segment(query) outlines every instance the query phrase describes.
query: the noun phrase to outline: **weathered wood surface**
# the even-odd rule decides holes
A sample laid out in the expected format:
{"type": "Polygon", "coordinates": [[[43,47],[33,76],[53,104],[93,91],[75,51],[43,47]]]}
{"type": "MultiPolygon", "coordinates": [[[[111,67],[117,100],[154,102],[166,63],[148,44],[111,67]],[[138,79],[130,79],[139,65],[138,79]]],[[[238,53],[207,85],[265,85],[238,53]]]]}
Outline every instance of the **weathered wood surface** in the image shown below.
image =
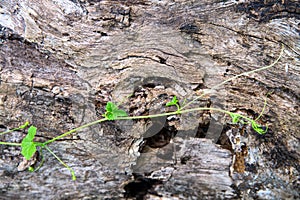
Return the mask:
{"type": "MultiPolygon", "coordinates": [[[[263,98],[269,92],[268,105],[260,122],[269,125],[269,132],[262,137],[252,132],[249,126],[245,126],[241,139],[247,146],[248,154],[233,151],[227,135],[234,138],[241,128],[232,126],[229,118],[214,112],[186,114],[161,126],[160,120],[107,123],[96,125],[50,145],[51,149],[75,170],[78,181],[72,182],[68,171],[47,152],[43,152],[46,159],[44,166],[36,173],[18,170],[18,165],[22,160],[18,147],[1,146],[0,191],[1,199],[119,199],[129,197],[156,199],[222,199],[226,198],[265,199],[299,199],[299,121],[300,67],[299,5],[298,1],[184,1],[88,1],[48,0],[38,1],[26,0],[18,1],[0,1],[1,46],[0,51],[0,131],[18,126],[27,120],[39,128],[37,140],[44,141],[66,131],[99,118],[107,101],[124,102],[124,108],[132,114],[144,114],[162,112],[165,103],[170,95],[191,99],[204,91],[237,74],[271,64],[279,55],[283,43],[285,48],[283,56],[273,68],[236,79],[203,98],[197,105],[223,108],[257,118],[263,106],[263,98]],[[149,133],[152,127],[162,127],[165,135],[145,140],[142,151],[138,142],[149,133]],[[130,102],[123,99],[131,93],[130,102]]],[[[25,131],[1,136],[1,141],[19,142],[24,137],[25,131]]]]}

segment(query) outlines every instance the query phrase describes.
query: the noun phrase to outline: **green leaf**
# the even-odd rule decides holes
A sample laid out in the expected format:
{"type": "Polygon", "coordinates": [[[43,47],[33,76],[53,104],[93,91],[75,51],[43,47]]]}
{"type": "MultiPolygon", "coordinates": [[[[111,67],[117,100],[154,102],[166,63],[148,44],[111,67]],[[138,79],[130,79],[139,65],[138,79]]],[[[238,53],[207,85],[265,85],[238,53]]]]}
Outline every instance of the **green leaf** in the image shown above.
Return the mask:
{"type": "Polygon", "coordinates": [[[170,107],[168,106],[172,106],[175,105],[171,102],[168,102],[167,101],[166,106],[170,107]]]}
{"type": "Polygon", "coordinates": [[[29,168],[28,166],[28,171],[33,172],[34,172],[35,168],[34,170],[34,167],[30,166],[29,168]]]}
{"type": "Polygon", "coordinates": [[[123,110],[117,110],[113,111],[114,116],[117,117],[124,117],[128,116],[126,112],[123,110]]]}
{"type": "Polygon", "coordinates": [[[27,139],[31,141],[34,139],[36,132],[37,128],[34,126],[30,126],[28,130],[28,133],[24,139],[27,139]]]}
{"type": "Polygon", "coordinates": [[[178,100],[176,96],[174,96],[171,101],[166,103],[166,106],[170,106],[177,105],[178,104],[178,100]]]}
{"type": "Polygon", "coordinates": [[[118,108],[115,104],[111,102],[107,102],[106,109],[107,112],[113,112],[113,111],[118,109],[118,108]]]}
{"type": "Polygon", "coordinates": [[[21,154],[28,160],[30,160],[32,156],[33,156],[36,151],[36,146],[34,142],[28,142],[23,140],[22,143],[22,149],[21,154]]]}
{"type": "Polygon", "coordinates": [[[36,145],[33,141],[34,138],[36,133],[37,128],[33,126],[30,126],[29,130],[28,128],[28,133],[24,139],[22,140],[21,145],[22,150],[21,153],[27,160],[31,160],[30,159],[34,154],[36,151],[36,145]]]}
{"type": "Polygon", "coordinates": [[[112,114],[114,113],[108,112],[104,115],[106,119],[107,118],[109,120],[114,120],[115,118],[116,117],[112,114]]]}
{"type": "Polygon", "coordinates": [[[104,115],[104,117],[108,119],[109,120],[114,120],[118,117],[121,117],[128,116],[126,112],[124,110],[118,109],[117,105],[113,104],[115,103],[109,102],[108,102],[106,106],[106,111],[104,115]]]}
{"type": "Polygon", "coordinates": [[[264,129],[253,120],[252,122],[251,120],[251,125],[254,130],[258,133],[261,134],[265,134],[267,132],[268,128],[267,125],[265,129],[264,129]]]}
{"type": "Polygon", "coordinates": [[[232,117],[232,122],[233,124],[237,123],[240,119],[241,116],[239,114],[231,113],[230,112],[231,119],[232,117]]]}

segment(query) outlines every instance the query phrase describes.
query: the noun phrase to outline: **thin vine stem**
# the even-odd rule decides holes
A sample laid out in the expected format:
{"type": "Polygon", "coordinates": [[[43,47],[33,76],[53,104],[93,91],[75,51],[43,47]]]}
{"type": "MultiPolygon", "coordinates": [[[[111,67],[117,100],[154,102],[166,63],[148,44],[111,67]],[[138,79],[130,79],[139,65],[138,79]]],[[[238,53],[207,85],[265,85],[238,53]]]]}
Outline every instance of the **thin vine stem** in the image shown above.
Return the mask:
{"type": "Polygon", "coordinates": [[[97,120],[92,122],[81,126],[66,132],[61,135],[58,136],[54,138],[43,143],[43,145],[46,145],[53,142],[66,136],[71,134],[84,128],[86,128],[93,125],[109,120],[105,118],[101,118],[103,119],[97,120]]]}
{"type": "Polygon", "coordinates": [[[44,147],[45,148],[59,161],[59,162],[70,171],[72,176],[72,180],[76,180],[76,178],[74,170],[71,168],[65,163],[51,150],[49,148],[46,144],[44,147]]]}
{"type": "MultiPolygon", "coordinates": [[[[199,108],[194,108],[177,111],[176,111],[165,113],[156,114],[143,116],[136,116],[118,117],[113,120],[126,120],[141,119],[154,118],[163,116],[167,116],[180,114],[198,111],[203,111],[210,110],[224,113],[229,115],[232,114],[238,115],[240,117],[245,119],[250,122],[255,120],[239,114],[235,114],[235,113],[229,111],[216,108],[206,107],[197,107],[199,108]]],[[[82,129],[105,121],[110,121],[106,118],[101,118],[103,119],[97,120],[92,122],[76,128],[62,134],[52,139],[40,144],[39,146],[43,146],[53,142],[64,137],[82,129]]]]}
{"type": "Polygon", "coordinates": [[[17,146],[21,146],[21,143],[17,143],[7,142],[1,142],[0,140],[0,144],[3,145],[17,146]]]}
{"type": "Polygon", "coordinates": [[[29,123],[27,120],[24,124],[16,128],[5,131],[0,133],[0,135],[5,135],[3,134],[11,133],[11,132],[19,130],[24,129],[29,125],[29,123]]]}
{"type": "Polygon", "coordinates": [[[259,115],[254,121],[256,121],[260,119],[260,118],[263,114],[265,110],[267,103],[267,96],[270,94],[267,94],[265,98],[264,103],[262,110],[259,115]]]}
{"type": "MultiPolygon", "coordinates": [[[[27,138],[28,141],[23,140],[22,143],[6,142],[0,141],[0,145],[21,146],[23,155],[28,159],[26,156],[33,151],[33,147],[35,152],[37,146],[41,147],[41,153],[44,148],[50,152],[62,165],[70,171],[73,180],[76,180],[76,178],[74,170],[61,160],[47,145],[51,143],[67,136],[78,131],[83,129],[97,124],[103,122],[113,120],[129,120],[140,119],[155,118],[163,116],[178,115],[185,113],[201,111],[214,111],[224,113],[231,116],[233,123],[239,122],[240,117],[247,121],[245,123],[242,119],[241,122],[244,123],[251,124],[252,127],[257,133],[262,134],[266,133],[268,127],[263,127],[255,122],[260,119],[264,112],[267,105],[267,97],[265,98],[264,105],[260,114],[254,119],[252,119],[243,115],[225,110],[211,107],[206,107],[186,108],[206,94],[227,83],[239,77],[252,74],[272,67],[277,64],[283,55],[284,51],[284,46],[282,43],[282,48],[280,54],[276,60],[272,64],[250,71],[239,74],[220,83],[208,90],[208,92],[203,92],[202,94],[191,101],[185,104],[185,99],[183,103],[183,107],[180,107],[178,103],[177,97],[175,96],[172,101],[166,104],[166,106],[176,106],[178,110],[171,112],[164,113],[142,116],[128,116],[124,110],[119,110],[117,105],[113,104],[112,102],[108,102],[106,108],[106,112],[101,119],[88,123],[68,131],[58,136],[44,142],[33,142],[34,136],[36,131],[36,127],[32,126],[28,129],[31,130],[31,127],[35,128],[34,133],[32,131],[28,131],[28,135],[30,139],[27,138]],[[23,153],[23,149],[27,148],[31,148],[29,153],[28,152],[23,153]],[[23,141],[25,141],[24,144],[28,146],[23,146],[23,141]]],[[[29,124],[29,122],[25,122],[25,123],[17,128],[5,131],[0,133],[0,136],[17,130],[25,129],[29,124]]],[[[44,157],[41,163],[37,169],[38,170],[42,165],[44,161],[44,157]]],[[[27,157],[31,157],[31,154],[27,157]]]]}
{"type": "MultiPolygon", "coordinates": [[[[209,108],[203,107],[188,109],[185,110],[186,107],[202,97],[204,95],[208,92],[203,92],[202,94],[193,100],[189,102],[182,107],[177,106],[177,111],[166,113],[152,115],[142,116],[119,117],[118,117],[114,120],[119,120],[140,119],[151,118],[163,116],[174,115],[179,114],[196,111],[206,110],[210,110],[222,112],[228,114],[233,114],[233,113],[225,110],[214,108],[209,108]]],[[[260,71],[273,67],[281,58],[284,52],[284,46],[282,43],[282,48],[280,54],[276,60],[271,64],[267,66],[256,69],[251,71],[245,72],[228,79],[213,87],[209,90],[211,91],[227,83],[228,82],[238,78],[242,76],[251,74],[260,71]]],[[[44,146],[73,133],[87,127],[106,121],[110,120],[106,118],[102,118],[102,119],[97,120],[87,124],[81,126],[66,132],[56,137],[38,145],[39,146],[44,146]]],[[[24,129],[27,125],[28,127],[29,122],[26,122],[25,124],[17,128],[0,133],[0,135],[6,134],[16,130],[24,129]]],[[[249,121],[254,121],[258,120],[261,116],[266,107],[266,103],[265,102],[263,109],[263,110],[258,117],[254,120],[249,118],[242,115],[236,114],[242,118],[246,119],[249,121]]],[[[0,142],[0,144],[6,145],[17,146],[21,146],[21,143],[0,142]]]]}
{"type": "Polygon", "coordinates": [[[271,64],[267,66],[266,66],[256,69],[239,74],[231,78],[227,79],[219,84],[216,85],[207,91],[202,93],[202,94],[194,99],[183,106],[180,108],[182,109],[193,103],[202,97],[206,94],[212,91],[229,82],[242,76],[244,76],[252,74],[260,71],[265,70],[272,67],[279,62],[279,61],[283,55],[285,49],[283,44],[282,43],[282,48],[280,54],[276,60],[271,64]]]}
{"type": "MultiPolygon", "coordinates": [[[[182,110],[180,112],[176,111],[165,113],[156,114],[144,116],[137,116],[119,117],[114,120],[126,120],[139,119],[154,118],[164,116],[168,116],[173,115],[186,113],[198,111],[204,111],[209,110],[221,112],[229,115],[231,114],[235,114],[235,113],[229,111],[216,108],[206,107],[197,107],[199,108],[194,108],[182,110]]],[[[252,121],[253,119],[247,117],[242,115],[237,114],[235,115],[239,115],[240,117],[245,119],[249,121],[252,121]]]]}

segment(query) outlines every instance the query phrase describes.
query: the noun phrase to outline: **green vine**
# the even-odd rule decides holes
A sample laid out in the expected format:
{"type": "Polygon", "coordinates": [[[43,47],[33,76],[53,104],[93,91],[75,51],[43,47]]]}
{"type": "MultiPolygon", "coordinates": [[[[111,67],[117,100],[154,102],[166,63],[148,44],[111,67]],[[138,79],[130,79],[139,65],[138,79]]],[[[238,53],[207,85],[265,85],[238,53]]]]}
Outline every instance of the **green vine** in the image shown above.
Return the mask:
{"type": "MultiPolygon", "coordinates": [[[[263,126],[259,125],[257,121],[260,119],[264,112],[267,104],[266,98],[264,104],[262,111],[256,119],[252,119],[243,115],[225,110],[219,109],[218,108],[204,107],[191,108],[187,109],[187,106],[190,105],[204,95],[204,93],[193,100],[185,104],[184,100],[184,106],[180,107],[177,97],[175,95],[165,106],[176,106],[177,110],[173,112],[162,113],[158,114],[143,116],[128,116],[125,110],[119,109],[117,105],[112,102],[108,102],[105,107],[106,111],[103,115],[103,118],[81,126],[66,132],[58,136],[44,142],[35,142],[34,140],[37,130],[36,126],[30,126],[27,131],[27,134],[24,138],[21,143],[17,143],[7,142],[0,141],[0,145],[21,146],[21,154],[26,158],[24,159],[29,160],[35,155],[38,146],[41,152],[44,148],[51,153],[63,166],[69,170],[72,176],[72,180],[76,180],[76,178],[74,170],[61,160],[48,146],[49,144],[54,142],[69,135],[87,127],[100,123],[107,121],[114,120],[128,120],[139,119],[152,118],[164,116],[174,115],[192,112],[203,111],[207,110],[211,111],[215,111],[224,113],[230,116],[232,120],[232,123],[236,123],[240,122],[250,124],[253,129],[259,134],[266,134],[268,127],[264,128],[263,126]]],[[[228,79],[210,89],[213,90],[228,82],[237,78],[244,75],[247,75],[273,67],[280,59],[282,57],[284,48],[282,47],[281,53],[277,59],[271,65],[240,74],[228,79]]],[[[25,129],[29,126],[29,122],[25,122],[24,124],[16,128],[0,133],[0,136],[15,131],[25,129]]],[[[38,171],[32,167],[31,167],[29,167],[29,171],[38,171]]],[[[40,165],[38,168],[42,167],[40,165]]]]}

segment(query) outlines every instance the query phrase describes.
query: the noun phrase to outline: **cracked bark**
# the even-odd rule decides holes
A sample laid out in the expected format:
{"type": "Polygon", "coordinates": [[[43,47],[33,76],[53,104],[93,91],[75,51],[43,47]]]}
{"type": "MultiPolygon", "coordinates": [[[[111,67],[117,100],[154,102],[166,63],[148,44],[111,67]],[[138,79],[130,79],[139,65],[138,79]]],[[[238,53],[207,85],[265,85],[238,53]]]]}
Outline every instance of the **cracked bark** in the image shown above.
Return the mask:
{"type": "MultiPolygon", "coordinates": [[[[0,183],[1,199],[102,199],[143,198],[154,199],[160,197],[178,199],[278,198],[285,199],[299,198],[299,83],[299,3],[295,1],[247,1],[243,2],[195,1],[90,1],[12,0],[1,2],[0,30],[0,131],[18,126],[27,120],[38,127],[37,141],[42,141],[99,118],[107,101],[123,102],[124,109],[137,113],[155,113],[164,111],[164,102],[169,96],[177,95],[179,99],[191,99],[209,88],[234,75],[270,64],[278,57],[282,43],[285,47],[284,56],[273,68],[235,80],[206,96],[198,105],[224,108],[255,118],[260,113],[265,95],[271,93],[265,113],[259,122],[269,125],[269,132],[263,136],[257,135],[248,127],[235,127],[229,123],[230,119],[212,111],[181,116],[179,125],[171,120],[166,129],[175,124],[177,134],[168,145],[138,153],[144,134],[149,129],[149,121],[109,122],[90,127],[51,145],[51,149],[75,170],[77,181],[72,183],[69,173],[48,153],[44,151],[45,163],[38,173],[18,172],[17,167],[22,160],[18,147],[1,146],[0,171],[0,183]],[[244,132],[241,138],[248,148],[248,154],[241,158],[241,175],[235,172],[230,176],[233,152],[226,134],[235,137],[236,132],[244,132]],[[123,99],[132,93],[131,103],[123,99]],[[133,170],[136,174],[129,174],[133,170]]],[[[20,142],[26,132],[16,131],[11,134],[1,135],[1,141],[20,142]]]]}

